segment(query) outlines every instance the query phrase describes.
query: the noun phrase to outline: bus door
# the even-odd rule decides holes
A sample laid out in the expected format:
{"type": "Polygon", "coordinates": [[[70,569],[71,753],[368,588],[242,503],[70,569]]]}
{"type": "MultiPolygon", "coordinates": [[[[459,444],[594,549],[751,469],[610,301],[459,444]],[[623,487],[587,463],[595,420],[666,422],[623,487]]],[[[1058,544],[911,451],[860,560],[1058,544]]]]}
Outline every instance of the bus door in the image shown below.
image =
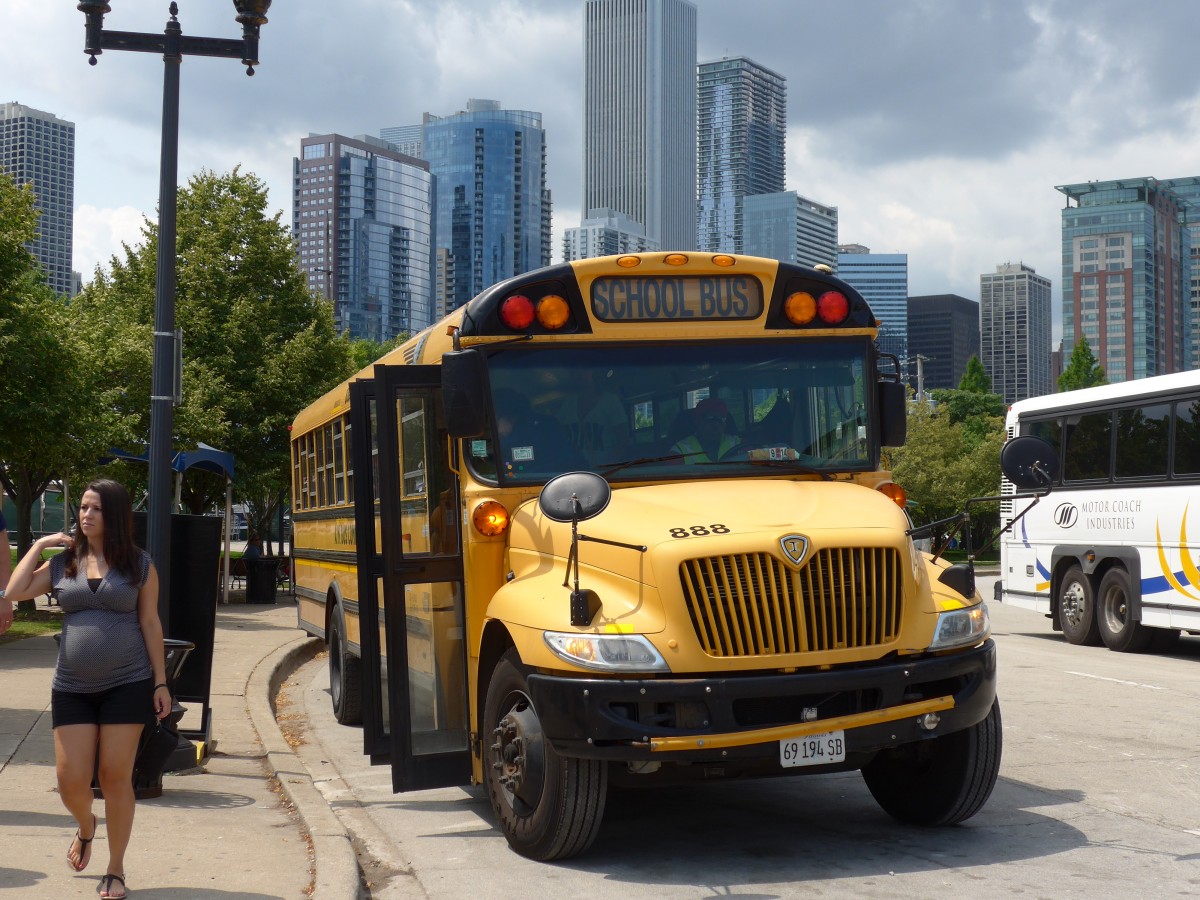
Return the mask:
{"type": "Polygon", "coordinates": [[[440,369],[435,366],[376,366],[373,378],[351,383],[351,416],[354,437],[356,534],[363,673],[364,750],[375,764],[390,762],[395,792],[470,783],[462,553],[456,477],[449,467],[446,432],[441,424],[440,369]]]}

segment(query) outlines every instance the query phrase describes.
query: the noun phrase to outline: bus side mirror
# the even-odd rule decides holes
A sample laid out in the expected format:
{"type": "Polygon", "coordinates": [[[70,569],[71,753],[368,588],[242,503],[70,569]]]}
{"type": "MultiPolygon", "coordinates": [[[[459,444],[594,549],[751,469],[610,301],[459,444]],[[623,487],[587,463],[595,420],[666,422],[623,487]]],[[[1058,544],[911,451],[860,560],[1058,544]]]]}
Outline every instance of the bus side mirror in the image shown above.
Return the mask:
{"type": "Polygon", "coordinates": [[[447,430],[451,438],[468,438],[485,434],[488,428],[487,407],[483,400],[487,393],[487,378],[485,360],[482,354],[473,349],[448,351],[442,358],[442,399],[447,430]]]}
{"type": "Polygon", "coordinates": [[[1046,490],[1057,480],[1059,472],[1059,461],[1057,453],[1051,445],[1043,439],[1029,435],[1015,437],[1007,442],[1001,450],[1000,461],[1001,470],[1011,483],[1019,490],[1046,490]]]}
{"type": "Polygon", "coordinates": [[[877,395],[880,425],[881,445],[885,447],[902,447],[906,441],[907,421],[907,394],[906,387],[902,382],[894,381],[877,382],[877,395]]]}

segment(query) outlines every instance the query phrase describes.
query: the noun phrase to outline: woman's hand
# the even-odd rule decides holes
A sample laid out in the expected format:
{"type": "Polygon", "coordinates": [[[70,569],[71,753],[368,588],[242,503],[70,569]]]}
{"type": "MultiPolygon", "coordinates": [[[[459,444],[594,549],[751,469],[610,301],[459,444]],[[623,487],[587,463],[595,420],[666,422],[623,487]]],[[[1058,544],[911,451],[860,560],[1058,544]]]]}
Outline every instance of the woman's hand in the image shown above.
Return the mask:
{"type": "Polygon", "coordinates": [[[44,536],[37,541],[36,545],[40,547],[39,553],[43,550],[49,549],[62,548],[69,550],[73,548],[74,544],[74,537],[64,532],[44,536]]]}
{"type": "Polygon", "coordinates": [[[163,719],[170,713],[172,705],[172,699],[169,689],[166,684],[160,684],[155,687],[153,695],[153,707],[156,718],[163,719]]]}

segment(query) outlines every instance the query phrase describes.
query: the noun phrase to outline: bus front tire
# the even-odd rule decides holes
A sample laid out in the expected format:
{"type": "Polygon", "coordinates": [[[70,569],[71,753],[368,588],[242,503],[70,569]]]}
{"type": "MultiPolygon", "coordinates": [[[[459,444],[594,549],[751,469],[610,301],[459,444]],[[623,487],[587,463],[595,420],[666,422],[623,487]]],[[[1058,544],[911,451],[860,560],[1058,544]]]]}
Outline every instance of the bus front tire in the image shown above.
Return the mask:
{"type": "Polygon", "coordinates": [[[962,731],[880,752],[873,761],[862,769],[862,775],[870,791],[882,809],[898,821],[923,826],[945,826],[957,824],[976,814],[987,801],[997,781],[1002,751],[1002,732],[999,702],[994,700],[992,709],[984,720],[962,731]]]}
{"type": "Polygon", "coordinates": [[[361,723],[361,659],[351,653],[346,643],[344,613],[339,604],[332,613],[328,635],[328,651],[330,690],[334,715],[339,724],[356,725],[361,723]]]}
{"type": "Polygon", "coordinates": [[[1085,574],[1080,566],[1074,565],[1066,573],[1059,586],[1058,599],[1060,622],[1065,639],[1070,643],[1078,645],[1098,646],[1101,642],[1097,621],[1095,593],[1091,579],[1085,574]]]}
{"type": "Polygon", "coordinates": [[[1096,608],[1099,633],[1104,644],[1112,651],[1135,653],[1147,650],[1153,638],[1153,631],[1133,619],[1131,607],[1132,595],[1131,580],[1126,570],[1120,567],[1114,567],[1105,574],[1100,583],[1096,608]]]}
{"type": "Polygon", "coordinates": [[[564,859],[580,854],[592,844],[598,833],[606,801],[608,769],[603,761],[560,757],[543,735],[538,717],[529,696],[526,676],[515,649],[511,649],[499,660],[488,687],[484,710],[485,778],[490,801],[509,845],[522,856],[541,861],[564,859]]]}

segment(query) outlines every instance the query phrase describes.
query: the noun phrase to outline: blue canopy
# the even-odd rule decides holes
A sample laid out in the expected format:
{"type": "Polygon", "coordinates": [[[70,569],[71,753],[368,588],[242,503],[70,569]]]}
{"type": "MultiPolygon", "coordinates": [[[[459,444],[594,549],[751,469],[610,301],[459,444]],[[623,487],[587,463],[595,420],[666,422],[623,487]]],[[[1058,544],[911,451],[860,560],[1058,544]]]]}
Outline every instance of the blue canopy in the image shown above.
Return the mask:
{"type": "MultiPolygon", "coordinates": [[[[214,448],[201,442],[196,449],[177,452],[173,457],[171,467],[175,472],[183,472],[190,468],[198,468],[202,470],[224,475],[232,481],[234,477],[234,458],[231,453],[214,448]]],[[[101,459],[102,464],[116,460],[123,460],[149,463],[149,449],[139,454],[114,448],[110,450],[108,456],[101,459]]]]}

